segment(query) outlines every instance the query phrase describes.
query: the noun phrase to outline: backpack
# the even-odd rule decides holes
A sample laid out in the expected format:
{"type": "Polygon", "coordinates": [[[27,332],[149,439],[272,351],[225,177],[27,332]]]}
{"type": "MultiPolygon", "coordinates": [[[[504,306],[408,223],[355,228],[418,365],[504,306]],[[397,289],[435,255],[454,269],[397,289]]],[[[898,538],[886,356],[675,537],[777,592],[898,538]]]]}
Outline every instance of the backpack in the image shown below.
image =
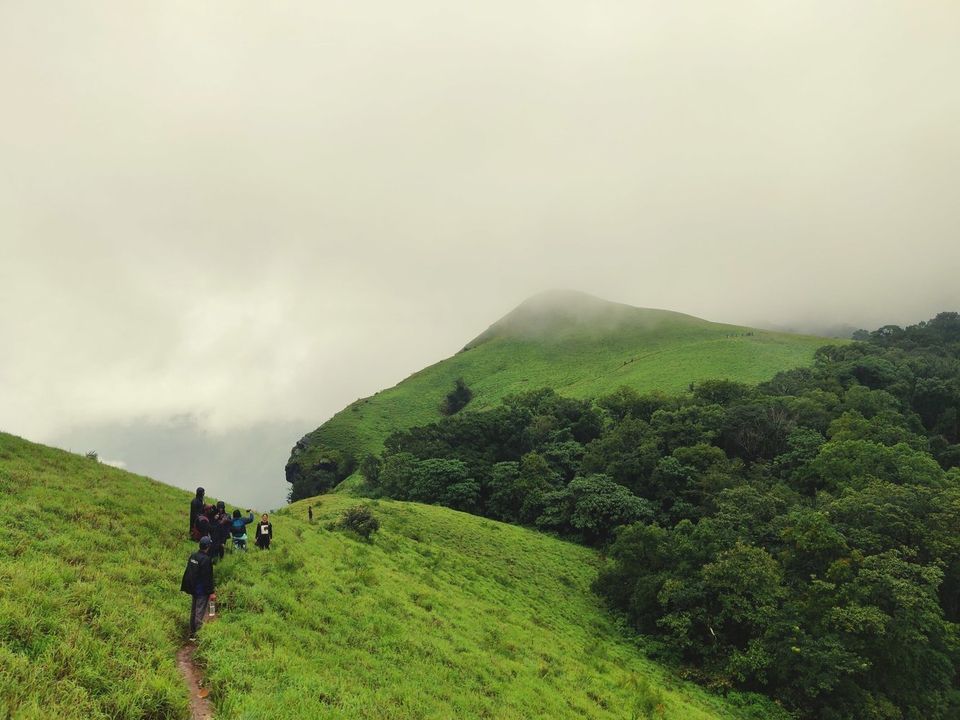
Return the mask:
{"type": "Polygon", "coordinates": [[[245,530],[246,524],[242,518],[236,518],[232,520],[232,534],[239,537],[245,534],[245,530]]]}
{"type": "Polygon", "coordinates": [[[200,568],[200,560],[198,557],[202,553],[193,553],[187,561],[181,584],[181,591],[190,595],[193,595],[200,568]]]}

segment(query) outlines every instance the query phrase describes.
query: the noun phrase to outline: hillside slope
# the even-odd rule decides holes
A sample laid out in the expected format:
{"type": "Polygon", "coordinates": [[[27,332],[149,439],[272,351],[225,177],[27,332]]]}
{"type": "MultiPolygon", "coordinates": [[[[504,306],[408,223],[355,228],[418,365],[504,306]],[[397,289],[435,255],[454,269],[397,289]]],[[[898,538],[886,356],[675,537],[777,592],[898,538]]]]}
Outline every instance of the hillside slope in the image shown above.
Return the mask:
{"type": "MultiPolygon", "coordinates": [[[[638,646],[619,632],[590,589],[598,559],[593,551],[532,531],[433,506],[387,501],[368,502],[383,526],[370,543],[330,527],[343,511],[358,501],[343,495],[328,495],[293,505],[274,515],[276,547],[269,552],[227,557],[218,596],[225,613],[216,626],[203,632],[199,650],[224,716],[260,720],[292,717],[396,719],[419,718],[643,718],[698,719],[745,716],[730,703],[671,677],[644,656],[638,646]],[[307,504],[316,504],[314,523],[306,520],[307,504]],[[297,714],[279,710],[296,705],[297,714]]],[[[764,718],[777,716],[774,706],[758,700],[764,718]]]]}
{"type": "Polygon", "coordinates": [[[591,398],[627,385],[641,391],[657,389],[668,392],[685,390],[690,383],[712,378],[727,378],[749,383],[762,381],[781,370],[811,363],[815,349],[830,341],[823,338],[779,333],[711,322],[674,312],[636,308],[565,290],[536,295],[501,319],[454,356],[419,371],[392,388],[354,402],[296,444],[287,467],[287,481],[313,477],[344,461],[343,452],[358,460],[367,452],[378,453],[390,432],[438,420],[442,400],[457,378],[463,378],[474,393],[469,410],[482,410],[499,404],[506,395],[547,386],[568,397],[591,398]]]}
{"type": "Polygon", "coordinates": [[[188,711],[186,693],[172,659],[186,628],[185,597],[178,592],[180,574],[191,546],[183,541],[190,495],[182,491],[63,451],[51,449],[0,432],[0,490],[4,499],[4,531],[0,533],[0,718],[32,719],[63,718],[92,719],[185,718],[188,711]]]}
{"type": "MultiPolygon", "coordinates": [[[[268,553],[231,554],[216,568],[222,617],[200,631],[199,652],[219,717],[280,720],[299,718],[610,718],[663,717],[673,720],[747,717],[747,711],[668,675],[618,632],[589,589],[597,558],[591,551],[534,532],[435,507],[384,501],[372,505],[384,526],[369,544],[327,526],[353,500],[335,495],[321,499],[315,523],[306,522],[304,503],[289,507],[274,517],[275,547],[268,553]]],[[[0,486],[6,499],[7,527],[0,539],[0,718],[147,718],[158,720],[187,718],[186,694],[173,658],[184,634],[188,600],[178,592],[179,575],[192,544],[183,539],[188,493],[70,454],[0,433],[0,486]]],[[[758,700],[749,717],[775,717],[776,708],[758,700]]]]}

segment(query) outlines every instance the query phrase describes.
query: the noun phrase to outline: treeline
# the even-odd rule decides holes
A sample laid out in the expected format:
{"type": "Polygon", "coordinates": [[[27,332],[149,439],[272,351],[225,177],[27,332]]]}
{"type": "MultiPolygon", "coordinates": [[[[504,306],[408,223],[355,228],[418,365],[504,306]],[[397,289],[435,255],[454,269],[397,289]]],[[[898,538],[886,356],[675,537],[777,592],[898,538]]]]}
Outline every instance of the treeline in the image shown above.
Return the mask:
{"type": "Polygon", "coordinates": [[[710,686],[764,691],[801,716],[829,720],[933,720],[960,717],[957,670],[960,665],[960,346],[960,315],[948,312],[910,328],[884,327],[853,344],[820,348],[813,366],[784,372],[755,388],[723,380],[700,383],[683,395],[639,394],[627,388],[591,402],[566,399],[547,389],[509,398],[501,407],[481,413],[461,413],[431,425],[393,433],[381,458],[367,457],[360,467],[372,490],[394,498],[440,504],[510,522],[532,525],[605,548],[607,561],[595,589],[642,633],[662,638],[662,651],[710,686]]]}

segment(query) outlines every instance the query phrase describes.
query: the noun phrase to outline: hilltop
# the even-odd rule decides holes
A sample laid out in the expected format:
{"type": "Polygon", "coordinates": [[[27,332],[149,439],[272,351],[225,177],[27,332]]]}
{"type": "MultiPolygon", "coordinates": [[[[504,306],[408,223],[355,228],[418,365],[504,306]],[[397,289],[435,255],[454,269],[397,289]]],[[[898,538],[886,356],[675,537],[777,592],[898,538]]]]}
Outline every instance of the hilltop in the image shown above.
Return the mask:
{"type": "Polygon", "coordinates": [[[763,381],[778,371],[811,363],[815,350],[828,341],[823,338],[774,332],[711,322],[677,312],[638,308],[571,291],[551,291],[530,298],[471,341],[456,355],[419,371],[392,388],[354,402],[296,443],[287,466],[287,480],[295,484],[295,498],[325,490],[350,473],[366,453],[380,453],[385,438],[393,431],[433,422],[441,417],[440,404],[458,378],[463,378],[474,394],[469,410],[483,410],[496,406],[508,395],[549,386],[562,395],[575,398],[592,398],[626,385],[638,390],[684,391],[689,384],[717,377],[752,383],[763,381]],[[298,483],[307,487],[305,493],[296,493],[298,483]]]}
{"type": "MultiPolygon", "coordinates": [[[[760,699],[723,700],[675,678],[647,659],[640,646],[620,633],[589,588],[599,561],[595,552],[535,532],[436,507],[388,501],[370,503],[383,526],[370,543],[329,526],[353,500],[344,496],[320,497],[315,522],[307,522],[305,502],[291,506],[274,516],[275,550],[230,555],[217,567],[220,620],[201,630],[198,653],[219,717],[248,719],[484,717],[619,718],[660,717],[683,720],[777,716],[776,707],[760,699]]],[[[6,500],[7,521],[0,548],[0,718],[179,719],[188,717],[187,696],[173,659],[184,636],[188,600],[177,591],[184,561],[194,545],[184,539],[189,494],[98,462],[0,433],[0,487],[6,500]]]]}

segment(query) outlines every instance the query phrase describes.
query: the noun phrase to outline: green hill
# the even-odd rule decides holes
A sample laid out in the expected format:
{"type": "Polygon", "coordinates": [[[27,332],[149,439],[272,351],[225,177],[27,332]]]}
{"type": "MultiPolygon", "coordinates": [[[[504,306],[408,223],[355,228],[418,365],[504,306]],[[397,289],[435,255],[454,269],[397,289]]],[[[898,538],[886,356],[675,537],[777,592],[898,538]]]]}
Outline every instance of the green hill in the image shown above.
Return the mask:
{"type": "MultiPolygon", "coordinates": [[[[245,720],[307,718],[643,718],[688,719],[774,717],[777,709],[761,700],[746,709],[677,680],[646,659],[640,647],[620,634],[589,588],[598,560],[592,551],[530,531],[436,507],[384,501],[371,503],[383,526],[369,543],[328,526],[353,500],[344,496],[321,497],[315,521],[309,524],[303,502],[274,516],[275,548],[268,553],[231,554],[216,568],[221,619],[201,629],[198,653],[219,717],[245,720]]],[[[0,547],[0,718],[168,719],[188,717],[187,697],[173,660],[185,632],[188,599],[177,591],[183,563],[193,546],[183,538],[189,494],[81,457],[0,434],[0,484],[8,512],[0,547]]]]}
{"type": "Polygon", "coordinates": [[[412,375],[394,387],[353,403],[296,444],[287,467],[287,480],[293,483],[307,479],[307,484],[322,489],[346,474],[365,453],[381,451],[383,440],[394,430],[430,423],[441,417],[440,405],[457,378],[463,378],[474,394],[468,409],[481,410],[497,405],[506,395],[549,386],[561,394],[577,398],[597,397],[625,385],[641,390],[682,391],[692,382],[714,378],[726,378],[751,383],[762,381],[781,370],[811,363],[815,349],[828,342],[824,338],[786,334],[711,322],[675,312],[637,308],[574,292],[556,291],[532,297],[465,346],[462,352],[412,375]]]}
{"type": "Polygon", "coordinates": [[[172,660],[186,625],[185,597],[176,592],[189,546],[184,542],[189,494],[77,455],[40,446],[0,432],[0,492],[4,498],[5,526],[0,535],[0,717],[19,720],[57,718],[185,718],[188,712],[183,683],[172,660]]]}

